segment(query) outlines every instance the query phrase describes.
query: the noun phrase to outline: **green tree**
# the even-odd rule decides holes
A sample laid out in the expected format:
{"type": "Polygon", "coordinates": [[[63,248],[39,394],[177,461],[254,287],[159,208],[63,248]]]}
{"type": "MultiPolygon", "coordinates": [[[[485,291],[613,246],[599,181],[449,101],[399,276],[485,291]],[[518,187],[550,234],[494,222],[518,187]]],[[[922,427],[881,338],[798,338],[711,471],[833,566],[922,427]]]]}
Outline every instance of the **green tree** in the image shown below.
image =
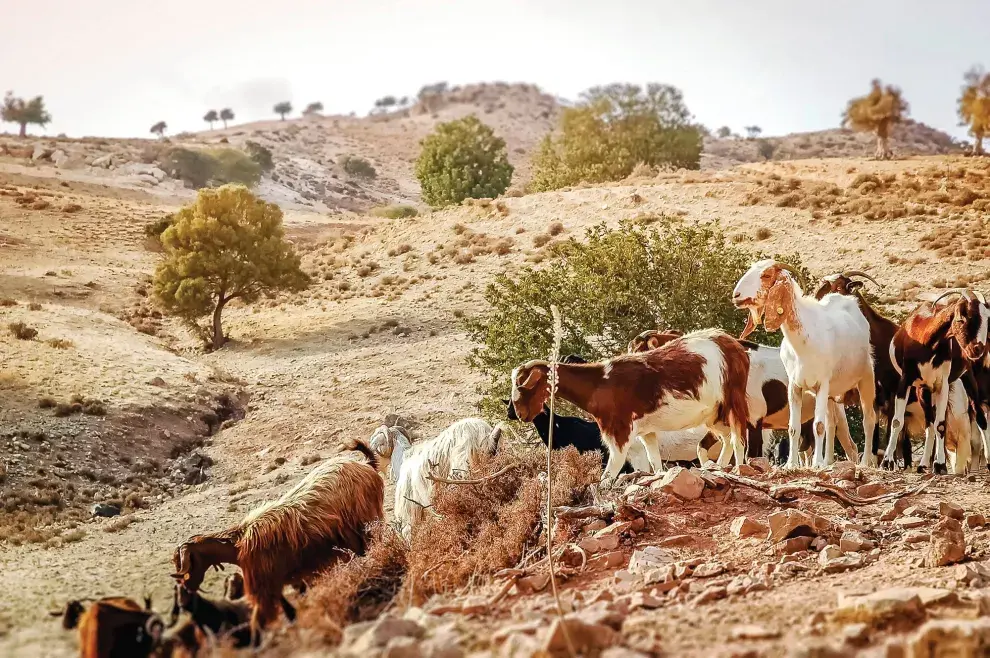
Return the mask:
{"type": "Polygon", "coordinates": [[[291,113],[293,109],[291,103],[287,101],[284,101],[279,103],[274,106],[273,111],[281,116],[281,120],[285,120],[286,115],[291,113]]]}
{"type": "Polygon", "coordinates": [[[891,85],[884,86],[878,78],[871,81],[871,90],[867,95],[851,99],[848,103],[843,115],[842,124],[858,132],[873,132],[877,138],[875,158],[880,159],[889,159],[892,155],[888,141],[892,127],[903,120],[908,114],[909,106],[902,96],[901,89],[891,85]]]}
{"type": "Polygon", "coordinates": [[[209,123],[211,131],[213,128],[213,124],[219,120],[219,116],[216,110],[210,110],[204,115],[203,120],[209,123]]]}
{"type": "Polygon", "coordinates": [[[245,144],[246,151],[251,159],[261,167],[263,172],[271,171],[274,167],[273,155],[271,150],[264,146],[256,142],[248,140],[245,144]]]}
{"type": "Polygon", "coordinates": [[[773,156],[777,148],[775,144],[766,139],[760,139],[757,144],[757,150],[760,156],[764,158],[764,160],[769,161],[773,156]]]}
{"type": "Polygon", "coordinates": [[[323,103],[318,101],[316,102],[309,103],[303,112],[303,116],[309,116],[314,114],[321,113],[324,109],[323,103]]]}
{"type": "Polygon", "coordinates": [[[230,108],[225,108],[220,111],[219,118],[223,121],[224,129],[226,129],[229,121],[234,120],[235,116],[234,111],[230,108]]]}
{"type": "Polygon", "coordinates": [[[583,94],[581,103],[577,107],[563,109],[558,135],[545,138],[534,158],[532,187],[537,190],[556,189],[582,182],[596,183],[624,179],[639,162],[652,166],[665,165],[695,169],[699,168],[702,139],[700,130],[690,122],[691,116],[678,89],[668,85],[652,83],[643,88],[637,85],[617,84],[593,88],[583,94]]]}
{"type": "Polygon", "coordinates": [[[493,130],[472,114],[461,119],[439,124],[434,131],[421,142],[421,152],[416,164],[416,174],[421,186],[423,199],[434,208],[459,203],[466,198],[494,197],[503,193],[511,182],[513,167],[508,161],[504,140],[494,134],[493,130]]]}
{"type": "Polygon", "coordinates": [[[164,134],[167,129],[167,123],[164,121],[159,121],[152,126],[150,130],[151,134],[156,134],[159,138],[163,138],[164,134]]]}
{"type": "Polygon", "coordinates": [[[723,126],[718,129],[717,134],[718,137],[724,139],[730,137],[732,133],[731,129],[727,126],[723,126]]]}
{"type": "MultiPolygon", "coordinates": [[[[601,224],[588,230],[585,243],[572,239],[552,247],[550,261],[539,269],[525,268],[511,275],[499,274],[485,291],[484,313],[465,321],[470,337],[478,344],[469,357],[470,366],[484,375],[485,410],[496,412],[499,399],[507,396],[511,369],[533,358],[545,358],[550,352],[553,334],[550,305],[558,305],[565,325],[562,354],[574,353],[593,360],[608,358],[625,351],[628,341],[646,329],[671,328],[687,331],[720,326],[736,336],[743,329],[746,317],[731,304],[731,293],[737,281],[759,255],[727,241],[717,224],[687,225],[675,218],[664,217],[649,227],[626,220],[617,229],[601,224]]],[[[767,335],[761,331],[754,339],[769,344],[778,344],[782,334],[767,335]]],[[[802,268],[798,255],[779,257],[797,268],[802,268]]]]}
{"type": "Polygon", "coordinates": [[[755,125],[751,125],[744,128],[747,133],[747,138],[754,139],[759,137],[762,132],[762,127],[755,125]]]}
{"type": "Polygon", "coordinates": [[[974,156],[984,154],[983,139],[990,130],[990,75],[980,66],[975,66],[964,75],[964,84],[961,95],[958,101],[958,114],[963,125],[967,126],[974,138],[973,151],[974,156]]]}
{"type": "Polygon", "coordinates": [[[21,98],[15,98],[9,90],[5,95],[0,113],[0,118],[5,122],[15,123],[19,125],[19,137],[25,137],[28,124],[44,126],[51,122],[51,116],[45,108],[42,95],[27,101],[21,98]]]}
{"type": "Polygon", "coordinates": [[[300,268],[300,260],[291,243],[285,240],[281,209],[276,205],[263,201],[241,186],[227,185],[220,188],[200,191],[195,202],[177,212],[173,224],[160,235],[165,255],[155,271],[154,288],[156,297],[165,310],[195,325],[200,318],[212,315],[211,339],[214,350],[225,343],[222,327],[222,311],[231,300],[238,299],[247,305],[263,295],[273,295],[280,291],[301,291],[309,285],[309,278],[300,268]]]}

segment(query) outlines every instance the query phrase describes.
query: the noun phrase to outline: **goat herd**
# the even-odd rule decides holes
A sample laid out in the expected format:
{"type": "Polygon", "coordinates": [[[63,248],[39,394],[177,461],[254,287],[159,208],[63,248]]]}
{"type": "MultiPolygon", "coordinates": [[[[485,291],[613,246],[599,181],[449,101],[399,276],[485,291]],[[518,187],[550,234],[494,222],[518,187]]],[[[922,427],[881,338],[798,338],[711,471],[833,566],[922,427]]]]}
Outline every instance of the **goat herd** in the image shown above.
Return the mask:
{"type": "MultiPolygon", "coordinates": [[[[934,446],[934,472],[959,472],[989,454],[986,412],[990,402],[990,361],[986,347],[990,308],[982,294],[966,289],[951,290],[915,309],[900,326],[877,313],[858,292],[869,275],[851,270],[824,278],[814,295],[804,295],[799,273],[784,263],[764,259],[751,266],[733,290],[733,305],[748,312],[747,324],[739,340],[716,328],[690,333],[649,330],[630,341],[628,353],[594,364],[572,355],[558,364],[533,360],[513,370],[511,401],[507,400],[507,419],[533,423],[546,443],[551,419],[546,407],[551,391],[551,370],[556,368],[557,395],[586,412],[595,420],[554,416],[554,446],[607,451],[602,480],[611,483],[621,470],[662,471],[664,461],[716,460],[721,467],[762,454],[769,430],[788,429],[789,441],[782,442],[788,466],[826,467],[832,460],[836,435],[850,461],[858,460],[844,411],[848,403],[862,408],[865,439],[862,466],[876,466],[879,443],[878,414],[886,417],[889,435],[881,466],[894,469],[897,443],[905,469],[912,465],[911,435],[926,434],[920,469],[929,467],[934,446]],[[783,331],[779,349],[744,340],[762,322],[768,332],[783,331]]],[[[224,636],[237,647],[259,643],[264,629],[282,612],[292,621],[296,611],[282,591],[289,584],[301,595],[313,578],[347,556],[365,553],[370,525],[384,520],[384,484],[380,474],[389,469],[396,484],[394,512],[397,524],[407,539],[430,505],[435,477],[463,475],[476,455],[496,451],[502,429],[475,417],[457,421],[435,438],[413,444],[401,427],[379,426],[368,442],[356,441],[336,457],[320,463],[279,500],[261,505],[231,528],[189,538],[173,552],[175,589],[170,628],[149,607],[124,598],[99,599],[86,609],[76,600],[62,613],[65,628],[79,627],[82,657],[194,655],[212,637],[224,636]],[[237,564],[241,572],[228,578],[224,600],[212,600],[198,593],[208,569],[237,564]]]]}

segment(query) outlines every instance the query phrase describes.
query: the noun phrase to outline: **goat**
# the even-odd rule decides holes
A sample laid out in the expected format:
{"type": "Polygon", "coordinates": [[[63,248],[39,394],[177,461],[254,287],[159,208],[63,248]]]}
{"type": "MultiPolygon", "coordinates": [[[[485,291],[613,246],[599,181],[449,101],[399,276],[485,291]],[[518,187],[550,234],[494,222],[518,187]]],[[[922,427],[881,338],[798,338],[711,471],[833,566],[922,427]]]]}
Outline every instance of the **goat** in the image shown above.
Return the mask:
{"type": "Polygon", "coordinates": [[[472,460],[479,454],[495,454],[502,429],[501,424],[495,428],[481,418],[466,418],[453,423],[434,438],[413,444],[399,428],[378,427],[369,442],[374,452],[381,458],[390,460],[391,478],[396,482],[394,516],[404,537],[411,538],[412,529],[423,519],[432,501],[434,484],[429,476],[454,477],[469,472],[472,460]]]}
{"type": "Polygon", "coordinates": [[[985,356],[990,312],[983,298],[967,288],[947,291],[930,303],[923,303],[911,313],[895,334],[890,345],[891,360],[900,377],[896,391],[887,452],[883,464],[884,468],[893,469],[892,449],[903,427],[909,388],[919,386],[930,391],[934,399],[934,413],[927,426],[924,452],[919,470],[928,467],[934,441],[935,447],[934,472],[946,474],[945,423],[951,383],[960,378],[967,394],[976,403],[975,407],[981,433],[986,427],[976,381],[971,366],[985,356]],[[940,300],[952,295],[960,295],[955,302],[939,305],[940,300]]]}
{"type": "MultiPolygon", "coordinates": [[[[601,432],[597,424],[579,417],[565,416],[554,413],[554,448],[559,450],[573,445],[580,453],[599,451],[602,455],[602,468],[606,466],[606,450],[601,438],[601,432]]],[[[665,461],[679,463],[693,463],[698,461],[699,446],[709,433],[704,427],[686,430],[661,433],[660,438],[661,451],[665,461]]],[[[651,467],[642,442],[632,442],[626,460],[619,473],[650,472],[651,467]]],[[[532,421],[543,443],[548,444],[549,437],[550,413],[548,405],[544,405],[543,409],[532,421]]],[[[507,406],[507,420],[519,420],[511,401],[502,399],[507,406]]],[[[706,443],[706,447],[711,447],[718,440],[713,437],[706,443]]],[[[710,456],[705,451],[704,455],[706,462],[710,456]]]]}
{"type": "Polygon", "coordinates": [[[351,554],[363,554],[367,546],[366,526],[384,518],[384,484],[378,473],[378,456],[362,442],[356,441],[349,448],[357,453],[344,454],[321,463],[281,498],[254,509],[238,524],[222,531],[192,537],[177,548],[173,556],[175,571],[172,576],[189,591],[197,591],[209,567],[227,563],[240,566],[244,581],[245,599],[254,607],[250,622],[252,642],[259,643],[261,630],[277,617],[279,603],[287,614],[292,607],[281,593],[285,585],[306,582],[351,554]]]}
{"type": "MultiPolygon", "coordinates": [[[[705,427],[728,426],[737,463],[743,462],[746,421],[748,414],[745,392],[750,360],[741,345],[730,336],[718,330],[706,330],[679,337],[659,349],[638,353],[620,355],[600,363],[556,365],[559,380],[558,395],[588,413],[598,424],[609,455],[602,481],[615,479],[628,453],[631,440],[637,437],[645,446],[653,471],[663,471],[657,436],[659,432],[705,427]]],[[[539,413],[550,396],[549,381],[551,364],[544,361],[529,361],[512,371],[512,403],[519,419],[530,423],[539,413]]]]}
{"type": "MultiPolygon", "coordinates": [[[[861,277],[870,281],[880,288],[879,283],[868,274],[859,270],[846,270],[822,278],[814,297],[820,300],[827,294],[836,293],[854,297],[858,302],[860,309],[870,326],[870,343],[873,350],[876,396],[875,407],[885,416],[888,429],[892,419],[895,393],[900,377],[890,358],[890,344],[898,328],[897,324],[876,312],[859,292],[865,283],[853,277],[861,277]]],[[[904,436],[900,447],[905,469],[911,468],[912,460],[912,447],[910,437],[904,436]]],[[[914,407],[913,413],[920,414],[921,410],[914,388],[909,391],[908,404],[914,407]]],[[[874,436],[874,453],[880,449],[880,422],[875,425],[874,436]]]]}
{"type": "Polygon", "coordinates": [[[238,571],[230,575],[225,579],[224,588],[224,598],[229,601],[235,601],[244,597],[244,582],[243,577],[238,571]]]}
{"type": "MultiPolygon", "coordinates": [[[[762,456],[765,430],[788,429],[789,415],[787,399],[788,376],[780,356],[779,348],[761,345],[741,339],[740,343],[748,353],[750,361],[747,389],[749,416],[748,420],[749,430],[747,452],[750,457],[762,456]]],[[[843,408],[833,401],[829,401],[829,421],[838,423],[838,437],[848,458],[855,462],[857,458],[857,451],[850,435],[843,408]]],[[[663,346],[678,336],[680,332],[649,330],[641,333],[629,344],[629,352],[647,351],[663,346]]],[[[802,452],[807,439],[814,440],[810,421],[814,414],[814,397],[811,393],[804,395],[801,414],[802,452]]],[[[830,461],[834,448],[830,445],[825,448],[830,461]]]]}
{"type": "MultiPolygon", "coordinates": [[[[180,583],[176,583],[173,600],[170,627],[175,626],[182,611],[188,612],[193,622],[203,630],[209,630],[214,636],[227,635],[232,639],[234,647],[244,647],[249,645],[251,640],[250,628],[251,606],[242,598],[235,601],[222,599],[215,601],[203,596],[197,591],[190,591],[180,583]]],[[[289,609],[283,608],[289,618],[294,617],[294,611],[290,614],[289,609]]]]}
{"type": "Polygon", "coordinates": [[[123,597],[108,597],[94,601],[87,610],[79,600],[69,601],[64,611],[50,614],[62,616],[62,627],[67,630],[79,627],[80,658],[141,658],[150,655],[159,646],[164,628],[163,620],[151,610],[150,599],[146,598],[144,608],[131,599],[123,597]]]}
{"type": "Polygon", "coordinates": [[[828,418],[829,398],[841,401],[848,392],[854,390],[858,391],[866,433],[866,443],[862,462],[864,466],[875,464],[872,445],[876,414],[874,407],[875,383],[869,325],[855,299],[837,294],[826,294],[821,301],[804,294],[790,266],[768,259],[756,262],[740,279],[732,293],[734,306],[750,311],[741,338],[748,336],[761,321],[769,332],[781,330],[784,335],[780,349],[780,356],[788,376],[789,432],[790,446],[789,466],[797,466],[803,394],[806,390],[815,393],[814,433],[815,449],[812,467],[826,466],[825,445],[833,445],[834,429],[828,418]]]}

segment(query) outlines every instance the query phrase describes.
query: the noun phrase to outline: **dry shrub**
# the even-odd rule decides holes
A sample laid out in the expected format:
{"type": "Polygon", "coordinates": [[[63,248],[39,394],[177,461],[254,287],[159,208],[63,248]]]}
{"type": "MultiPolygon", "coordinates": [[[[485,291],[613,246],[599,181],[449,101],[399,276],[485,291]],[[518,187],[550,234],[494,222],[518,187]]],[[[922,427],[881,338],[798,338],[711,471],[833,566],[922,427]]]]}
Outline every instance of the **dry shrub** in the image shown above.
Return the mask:
{"type": "Polygon", "coordinates": [[[412,250],[412,246],[408,244],[404,243],[397,246],[390,248],[387,253],[388,256],[393,257],[405,254],[412,250]]]}
{"type": "Polygon", "coordinates": [[[82,206],[76,203],[69,203],[62,207],[62,212],[67,213],[74,213],[82,210],[82,206]]]}
{"type": "Polygon", "coordinates": [[[550,224],[547,229],[547,233],[551,236],[556,236],[560,234],[564,231],[564,227],[562,223],[558,221],[555,221],[550,224]]]}
{"type": "Polygon", "coordinates": [[[453,259],[455,263],[461,265],[470,263],[474,261],[474,254],[470,251],[461,251],[455,255],[453,259]]]}
{"type": "Polygon", "coordinates": [[[16,322],[8,323],[8,328],[11,334],[16,338],[22,340],[31,340],[35,338],[38,333],[36,329],[28,326],[23,322],[16,322]]]}
{"type": "Polygon", "coordinates": [[[11,298],[2,298],[0,301],[0,307],[11,307],[17,305],[17,301],[11,298]]]}
{"type": "Polygon", "coordinates": [[[102,528],[103,532],[110,533],[116,533],[126,528],[134,522],[136,518],[131,515],[127,515],[125,516],[119,516],[106,523],[102,528]]]}
{"type": "Polygon", "coordinates": [[[765,240],[772,236],[772,231],[766,227],[762,227],[757,230],[755,234],[757,240],[765,240]]]}
{"type": "Polygon", "coordinates": [[[631,173],[627,176],[627,180],[631,179],[648,178],[655,178],[658,172],[650,165],[644,162],[640,162],[632,169],[631,173]]]}
{"type": "Polygon", "coordinates": [[[371,530],[371,537],[366,554],[338,564],[323,575],[310,587],[299,609],[299,625],[321,635],[324,642],[335,645],[340,642],[343,629],[347,624],[371,620],[377,617],[389,606],[400,590],[407,568],[407,545],[389,525],[377,524],[371,530]]]}
{"type": "Polygon", "coordinates": [[[775,204],[779,207],[795,207],[799,206],[802,196],[798,193],[792,192],[780,197],[775,204]]]}
{"type": "Polygon", "coordinates": [[[58,349],[68,349],[74,347],[73,341],[67,339],[57,338],[51,338],[46,341],[46,344],[53,348],[58,349]]]}
{"type": "MultiPolygon", "coordinates": [[[[544,488],[537,475],[545,469],[545,452],[529,451],[521,455],[504,452],[478,459],[472,467],[472,476],[484,477],[511,465],[515,467],[503,475],[476,485],[438,484],[434,490],[433,509],[437,516],[430,516],[414,529],[410,551],[408,573],[404,583],[402,599],[419,605],[435,594],[452,591],[503,569],[516,566],[524,554],[539,548],[542,531],[541,510],[546,504],[542,499],[544,488]]],[[[598,483],[601,473],[601,458],[595,453],[580,454],[572,447],[553,453],[554,496],[552,506],[572,505],[589,502],[593,485],[598,483]]]]}
{"type": "Polygon", "coordinates": [[[547,234],[538,234],[533,237],[533,245],[538,248],[542,247],[551,241],[551,236],[547,234]]]}

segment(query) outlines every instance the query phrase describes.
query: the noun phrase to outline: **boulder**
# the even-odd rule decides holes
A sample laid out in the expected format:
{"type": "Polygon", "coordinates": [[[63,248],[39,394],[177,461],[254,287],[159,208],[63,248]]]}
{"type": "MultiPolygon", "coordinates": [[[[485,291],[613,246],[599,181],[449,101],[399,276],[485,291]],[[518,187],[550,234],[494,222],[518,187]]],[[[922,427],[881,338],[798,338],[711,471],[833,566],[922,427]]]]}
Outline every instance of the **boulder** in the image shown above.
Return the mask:
{"type": "Polygon", "coordinates": [[[110,503],[96,503],[91,508],[91,512],[92,516],[97,517],[109,518],[114,517],[120,514],[121,510],[118,505],[110,503]]]}
{"type": "Polygon", "coordinates": [[[941,501],[939,504],[939,516],[956,519],[961,521],[965,518],[965,513],[962,507],[954,503],[947,501],[941,501]]]}
{"type": "Polygon", "coordinates": [[[114,156],[111,154],[107,154],[96,158],[90,163],[92,167],[105,168],[110,168],[114,163],[114,156]]]}
{"type": "Polygon", "coordinates": [[[813,537],[826,532],[829,526],[829,521],[822,517],[797,509],[791,509],[771,514],[768,519],[769,523],[769,539],[775,543],[795,536],[804,536],[813,537]]]}
{"type": "Polygon", "coordinates": [[[53,151],[52,149],[44,147],[45,146],[39,144],[35,146],[30,156],[32,161],[38,161],[51,158],[53,151]]]}
{"type": "Polygon", "coordinates": [[[927,552],[925,556],[925,566],[932,567],[944,566],[958,562],[965,557],[966,549],[966,543],[960,522],[954,518],[942,518],[932,530],[927,552]]]}
{"type": "Polygon", "coordinates": [[[705,485],[703,479],[691,470],[680,467],[674,467],[669,470],[659,482],[653,485],[656,488],[685,500],[695,500],[701,497],[705,485]]]}
{"type": "Polygon", "coordinates": [[[966,519],[966,523],[969,528],[975,528],[982,527],[986,525],[986,520],[984,514],[974,513],[967,515],[966,519]]]}

